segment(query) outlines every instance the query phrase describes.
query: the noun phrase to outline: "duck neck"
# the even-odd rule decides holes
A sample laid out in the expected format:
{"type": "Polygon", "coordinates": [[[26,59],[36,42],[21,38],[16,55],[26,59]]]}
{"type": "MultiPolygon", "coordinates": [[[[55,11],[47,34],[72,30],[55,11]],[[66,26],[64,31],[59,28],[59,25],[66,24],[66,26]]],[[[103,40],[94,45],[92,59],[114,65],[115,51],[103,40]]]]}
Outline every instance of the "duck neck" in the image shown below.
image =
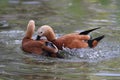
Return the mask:
{"type": "Polygon", "coordinates": [[[52,42],[52,41],[56,40],[56,36],[53,30],[48,31],[48,34],[46,36],[48,40],[52,42]]]}

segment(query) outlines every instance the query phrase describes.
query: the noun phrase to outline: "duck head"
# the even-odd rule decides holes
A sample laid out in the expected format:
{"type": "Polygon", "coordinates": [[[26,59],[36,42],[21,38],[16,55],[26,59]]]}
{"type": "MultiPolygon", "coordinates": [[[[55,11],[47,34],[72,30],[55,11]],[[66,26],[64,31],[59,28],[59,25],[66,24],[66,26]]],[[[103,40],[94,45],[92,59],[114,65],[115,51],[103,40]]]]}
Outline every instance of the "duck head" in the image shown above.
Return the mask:
{"type": "Polygon", "coordinates": [[[52,41],[56,39],[55,34],[53,30],[50,26],[46,25],[41,26],[39,29],[38,27],[37,34],[38,36],[36,37],[42,38],[40,37],[44,36],[50,41],[52,41]]]}

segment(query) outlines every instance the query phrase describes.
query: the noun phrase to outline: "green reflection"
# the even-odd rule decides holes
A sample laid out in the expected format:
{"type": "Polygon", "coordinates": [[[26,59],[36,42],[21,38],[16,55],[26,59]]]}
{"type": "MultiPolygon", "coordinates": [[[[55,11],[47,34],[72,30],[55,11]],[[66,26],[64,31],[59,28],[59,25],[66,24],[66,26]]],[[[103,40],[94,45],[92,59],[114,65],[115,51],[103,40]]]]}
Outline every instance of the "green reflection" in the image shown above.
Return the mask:
{"type": "Polygon", "coordinates": [[[103,5],[107,5],[112,2],[110,1],[112,0],[97,0],[103,5]]]}
{"type": "Polygon", "coordinates": [[[71,11],[68,13],[72,14],[71,13],[76,16],[81,17],[85,15],[86,13],[84,8],[82,7],[84,7],[83,2],[82,0],[71,0],[71,4],[70,2],[69,5],[68,11],[71,11]]]}
{"type": "Polygon", "coordinates": [[[7,6],[8,4],[8,0],[0,0],[0,8],[3,8],[7,6]]]}

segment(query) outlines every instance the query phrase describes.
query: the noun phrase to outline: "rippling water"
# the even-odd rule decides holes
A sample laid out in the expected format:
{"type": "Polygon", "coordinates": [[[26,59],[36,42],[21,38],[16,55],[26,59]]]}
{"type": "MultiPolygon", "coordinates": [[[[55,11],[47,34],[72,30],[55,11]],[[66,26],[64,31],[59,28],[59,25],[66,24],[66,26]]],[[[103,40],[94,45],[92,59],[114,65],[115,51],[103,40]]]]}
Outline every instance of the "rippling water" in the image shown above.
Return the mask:
{"type": "MultiPolygon", "coordinates": [[[[9,0],[9,4],[5,3],[1,0],[1,4],[3,3],[5,4],[0,6],[4,7],[0,9],[0,63],[0,80],[119,80],[120,78],[120,43],[120,38],[119,33],[120,35],[119,18],[119,0],[80,0],[62,0],[58,1],[54,0],[44,0],[38,1],[40,0],[29,1],[9,0]],[[65,47],[63,51],[60,51],[60,53],[65,55],[65,59],[52,58],[48,57],[31,54],[28,54],[22,51],[20,47],[21,47],[21,41],[25,33],[27,23],[30,19],[34,19],[36,22],[36,28],[44,24],[48,24],[52,26],[55,30],[55,31],[58,36],[56,37],[58,37],[67,33],[74,32],[80,32],[80,31],[89,29],[97,27],[101,27],[102,28],[90,34],[93,38],[104,34],[106,37],[100,42],[96,48],[92,49],[89,48],[85,49],[73,49],[71,50],[65,47]]],[[[36,36],[36,32],[33,36],[34,39],[36,36]]]]}

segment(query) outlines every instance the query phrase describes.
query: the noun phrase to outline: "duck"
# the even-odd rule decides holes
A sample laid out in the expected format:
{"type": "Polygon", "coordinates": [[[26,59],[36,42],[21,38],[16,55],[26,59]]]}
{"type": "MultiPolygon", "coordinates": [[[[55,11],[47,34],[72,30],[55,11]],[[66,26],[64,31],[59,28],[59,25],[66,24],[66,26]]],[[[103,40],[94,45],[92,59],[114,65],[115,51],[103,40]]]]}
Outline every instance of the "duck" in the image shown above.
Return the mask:
{"type": "Polygon", "coordinates": [[[34,34],[35,26],[35,21],[34,20],[30,20],[28,23],[26,32],[22,40],[22,46],[21,47],[24,52],[37,54],[40,55],[44,54],[44,52],[49,53],[47,55],[51,57],[58,57],[60,56],[56,53],[58,53],[58,49],[54,44],[49,41],[44,39],[45,40],[42,39],[38,41],[39,40],[36,40],[32,39],[32,35],[34,34]]]}
{"type": "Polygon", "coordinates": [[[47,41],[49,41],[56,45],[59,50],[63,50],[63,48],[67,48],[72,49],[77,48],[75,49],[85,48],[89,48],[87,47],[91,48],[95,48],[98,44],[104,37],[104,35],[97,37],[93,39],[92,40],[90,35],[88,35],[88,34],[93,31],[99,29],[100,29],[100,27],[89,30],[84,31],[79,33],[72,33],[66,34],[58,38],[57,39],[54,31],[52,27],[48,25],[44,25],[40,27],[39,27],[37,31],[37,36],[41,37],[44,36],[49,40],[47,41]]]}

